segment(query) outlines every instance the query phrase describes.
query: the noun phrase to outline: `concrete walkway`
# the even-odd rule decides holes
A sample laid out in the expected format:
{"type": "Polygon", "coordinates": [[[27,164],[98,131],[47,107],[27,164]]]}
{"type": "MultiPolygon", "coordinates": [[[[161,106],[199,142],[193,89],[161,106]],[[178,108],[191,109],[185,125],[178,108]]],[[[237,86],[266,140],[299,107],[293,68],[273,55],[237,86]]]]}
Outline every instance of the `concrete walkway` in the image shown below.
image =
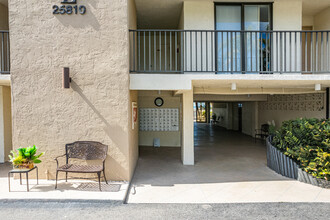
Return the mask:
{"type": "Polygon", "coordinates": [[[37,181],[34,179],[29,179],[30,192],[26,192],[27,188],[25,178],[20,186],[20,180],[18,179],[11,178],[11,192],[8,191],[8,171],[12,168],[10,163],[6,163],[4,164],[0,164],[0,200],[17,200],[24,199],[41,200],[50,201],[54,200],[57,201],[61,200],[68,201],[115,201],[124,202],[128,187],[128,182],[109,182],[109,184],[102,183],[102,192],[99,191],[98,182],[90,180],[69,179],[67,183],[63,180],[59,181],[58,190],[54,190],[55,184],[55,180],[39,180],[39,185],[36,185],[37,181]]]}
{"type": "Polygon", "coordinates": [[[195,166],[183,166],[180,159],[181,148],[162,148],[140,147],[140,156],[129,196],[128,203],[249,203],[272,202],[330,202],[330,190],[317,187],[286,178],[277,174],[266,166],[266,150],[265,145],[261,140],[255,143],[254,139],[238,132],[228,131],[217,126],[212,126],[204,124],[195,125],[195,158],[196,162],[195,166]]]}

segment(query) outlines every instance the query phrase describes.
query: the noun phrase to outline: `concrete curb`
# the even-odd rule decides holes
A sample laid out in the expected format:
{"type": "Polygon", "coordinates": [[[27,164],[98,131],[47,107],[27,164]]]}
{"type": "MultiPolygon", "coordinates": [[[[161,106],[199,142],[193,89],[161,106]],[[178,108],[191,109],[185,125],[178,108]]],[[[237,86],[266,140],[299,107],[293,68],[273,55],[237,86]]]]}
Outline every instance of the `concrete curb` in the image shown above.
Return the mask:
{"type": "Polygon", "coordinates": [[[298,181],[313,185],[324,188],[330,188],[330,181],[325,180],[316,178],[311,175],[300,168],[298,164],[290,158],[284,154],[271,144],[269,139],[268,137],[266,142],[267,150],[267,166],[279,174],[286,177],[298,180],[298,181]]]}
{"type": "Polygon", "coordinates": [[[114,203],[123,204],[123,200],[97,200],[79,199],[41,199],[37,198],[39,199],[0,199],[0,203],[7,203],[26,202],[34,202],[45,203],[43,202],[52,203],[97,203],[114,203]]]}

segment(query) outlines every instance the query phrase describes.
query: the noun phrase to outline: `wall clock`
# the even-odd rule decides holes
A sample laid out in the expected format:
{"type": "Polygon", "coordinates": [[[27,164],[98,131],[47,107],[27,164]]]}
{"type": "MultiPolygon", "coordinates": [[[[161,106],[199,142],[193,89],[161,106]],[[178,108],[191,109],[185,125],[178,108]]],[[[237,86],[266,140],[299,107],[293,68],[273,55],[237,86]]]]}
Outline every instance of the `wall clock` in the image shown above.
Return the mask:
{"type": "Polygon", "coordinates": [[[154,102],[154,103],[157,107],[161,107],[164,103],[164,100],[162,98],[158,97],[157,97],[154,102]]]}

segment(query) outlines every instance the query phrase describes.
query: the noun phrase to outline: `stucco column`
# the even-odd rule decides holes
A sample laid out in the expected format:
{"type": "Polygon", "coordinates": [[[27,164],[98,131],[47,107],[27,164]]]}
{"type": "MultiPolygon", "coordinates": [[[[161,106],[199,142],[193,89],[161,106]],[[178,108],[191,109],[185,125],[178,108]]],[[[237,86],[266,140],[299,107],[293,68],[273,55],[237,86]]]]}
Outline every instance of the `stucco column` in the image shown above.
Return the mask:
{"type": "Polygon", "coordinates": [[[184,165],[194,165],[194,134],[193,107],[193,90],[189,90],[189,91],[184,92],[182,96],[183,108],[183,117],[182,142],[182,161],[184,165]]]}
{"type": "Polygon", "coordinates": [[[3,108],[4,110],[3,93],[3,88],[4,87],[0,86],[0,163],[4,163],[4,157],[5,159],[4,153],[5,155],[4,140],[4,114],[3,108]]]}

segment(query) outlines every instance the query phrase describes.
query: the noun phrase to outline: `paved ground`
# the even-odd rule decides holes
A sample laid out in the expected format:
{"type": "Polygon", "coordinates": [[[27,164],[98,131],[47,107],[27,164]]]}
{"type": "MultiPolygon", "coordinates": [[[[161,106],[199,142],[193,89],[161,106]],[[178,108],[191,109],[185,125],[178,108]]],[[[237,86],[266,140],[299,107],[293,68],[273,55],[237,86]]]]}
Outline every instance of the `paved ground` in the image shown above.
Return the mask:
{"type": "Polygon", "coordinates": [[[132,204],[124,205],[118,202],[98,203],[76,203],[36,202],[0,202],[0,215],[2,220],[15,220],[19,219],[32,220],[39,220],[83,219],[113,219],[117,220],[124,219],[141,219],[145,220],[152,219],[227,219],[242,219],[246,220],[251,219],[255,220],[262,219],[275,219],[324,220],[329,219],[329,212],[330,206],[326,203],[316,204],[318,203],[309,204],[301,203],[297,204],[289,203],[274,203],[252,204],[132,204]]]}
{"type": "Polygon", "coordinates": [[[266,150],[265,143],[258,141],[255,143],[254,139],[249,136],[236,132],[226,130],[217,126],[212,126],[205,124],[195,125],[195,158],[196,162],[195,166],[183,166],[180,159],[181,148],[162,148],[140,147],[140,156],[134,178],[132,182],[132,188],[128,202],[131,203],[249,203],[272,202],[330,202],[330,190],[321,188],[296,181],[277,174],[266,166],[266,150]]]}
{"type": "Polygon", "coordinates": [[[8,191],[8,171],[12,168],[11,164],[8,163],[4,164],[0,164],[0,200],[7,199],[35,199],[56,200],[60,199],[73,200],[84,200],[89,199],[89,200],[124,201],[127,192],[128,186],[128,182],[109,182],[109,184],[102,183],[102,192],[99,191],[98,186],[98,182],[90,180],[82,180],[76,179],[68,180],[68,182],[63,181],[59,181],[58,190],[54,189],[55,184],[55,180],[39,180],[39,185],[36,185],[37,181],[34,179],[29,179],[30,192],[26,192],[27,188],[25,179],[23,179],[21,186],[19,179],[11,178],[11,192],[8,191]]]}

